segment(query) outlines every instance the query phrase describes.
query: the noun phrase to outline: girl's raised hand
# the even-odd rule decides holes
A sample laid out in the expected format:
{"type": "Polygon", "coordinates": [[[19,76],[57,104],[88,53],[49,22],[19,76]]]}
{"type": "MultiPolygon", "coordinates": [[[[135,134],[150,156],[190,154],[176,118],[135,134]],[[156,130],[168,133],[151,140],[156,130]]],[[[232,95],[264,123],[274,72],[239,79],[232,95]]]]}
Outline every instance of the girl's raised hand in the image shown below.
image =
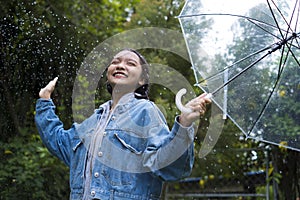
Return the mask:
{"type": "Polygon", "coordinates": [[[51,97],[51,95],[55,88],[56,83],[58,79],[58,77],[55,78],[47,84],[47,86],[41,89],[39,93],[39,97],[45,99],[50,99],[51,97]]]}

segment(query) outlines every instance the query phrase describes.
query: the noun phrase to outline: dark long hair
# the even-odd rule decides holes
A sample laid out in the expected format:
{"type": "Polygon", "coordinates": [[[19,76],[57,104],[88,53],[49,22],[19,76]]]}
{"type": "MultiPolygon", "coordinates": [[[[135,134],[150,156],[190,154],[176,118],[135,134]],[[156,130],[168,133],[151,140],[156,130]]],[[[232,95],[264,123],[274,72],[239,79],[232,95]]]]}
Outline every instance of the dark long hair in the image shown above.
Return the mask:
{"type": "MultiPolygon", "coordinates": [[[[149,83],[150,76],[149,75],[149,65],[145,58],[136,50],[130,48],[126,48],[122,50],[119,52],[125,51],[129,51],[134,53],[139,57],[139,61],[141,65],[142,69],[142,73],[141,77],[144,82],[144,84],[136,89],[134,93],[135,93],[135,97],[138,99],[149,99],[149,96],[148,96],[150,88],[149,83]]],[[[107,82],[106,86],[109,93],[112,94],[112,86],[107,82]]]]}

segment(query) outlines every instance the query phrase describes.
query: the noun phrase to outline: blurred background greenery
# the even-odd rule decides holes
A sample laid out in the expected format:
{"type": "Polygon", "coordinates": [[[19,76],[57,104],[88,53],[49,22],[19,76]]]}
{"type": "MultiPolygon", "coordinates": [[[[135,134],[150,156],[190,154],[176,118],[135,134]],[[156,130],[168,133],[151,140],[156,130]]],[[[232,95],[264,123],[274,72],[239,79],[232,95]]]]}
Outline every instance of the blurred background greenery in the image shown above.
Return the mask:
{"type": "MultiPolygon", "coordinates": [[[[66,0],[62,1],[46,0],[15,0],[7,1],[1,0],[0,25],[0,42],[1,46],[0,75],[0,199],[68,199],[69,193],[68,170],[62,162],[52,156],[42,144],[34,123],[35,105],[39,90],[53,78],[59,76],[59,82],[53,95],[53,99],[57,107],[57,113],[67,129],[72,125],[74,117],[72,113],[72,91],[76,73],[84,59],[94,47],[109,37],[126,30],[143,27],[160,27],[180,31],[180,25],[176,18],[185,2],[177,0],[124,0],[120,1],[114,0],[89,1],[85,0],[66,0]]],[[[220,176],[227,177],[238,177],[246,172],[266,170],[266,151],[269,156],[268,162],[269,166],[269,183],[276,192],[272,194],[274,198],[283,199],[295,199],[299,194],[300,180],[299,153],[249,140],[245,141],[240,132],[230,121],[226,120],[223,132],[217,144],[211,154],[203,158],[196,157],[192,177],[207,177],[198,182],[200,186],[205,184],[205,180],[210,180],[220,176]]],[[[160,63],[170,66],[180,72],[193,84],[195,80],[192,70],[188,70],[190,65],[187,61],[169,52],[155,49],[144,49],[142,52],[150,63],[160,63]]],[[[158,85],[152,85],[150,98],[163,108],[171,126],[173,118],[178,112],[174,104],[174,94],[165,88],[158,85]]],[[[207,116],[202,120],[195,143],[197,153],[209,125],[209,111],[207,116]]],[[[99,84],[97,95],[97,105],[111,98],[106,91],[102,80],[99,84]]],[[[199,89],[195,88],[196,92],[201,93],[199,89]]],[[[215,187],[216,193],[219,187],[215,187]]]]}

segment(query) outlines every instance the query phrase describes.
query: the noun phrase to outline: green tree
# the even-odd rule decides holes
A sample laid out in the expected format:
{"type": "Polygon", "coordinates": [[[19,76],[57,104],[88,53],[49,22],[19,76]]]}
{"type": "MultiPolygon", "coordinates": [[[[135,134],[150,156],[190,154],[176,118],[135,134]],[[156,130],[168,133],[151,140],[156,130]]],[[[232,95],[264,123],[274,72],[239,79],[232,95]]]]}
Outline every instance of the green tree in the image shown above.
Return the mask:
{"type": "MultiPolygon", "coordinates": [[[[1,167],[0,174],[0,199],[67,199],[69,194],[68,179],[68,170],[58,159],[51,156],[40,140],[34,122],[35,101],[38,97],[39,90],[55,77],[59,75],[59,82],[53,96],[57,108],[57,112],[67,129],[73,123],[72,108],[72,90],[77,71],[85,57],[97,43],[114,34],[123,30],[123,25],[134,11],[133,7],[137,1],[132,0],[124,1],[104,1],[91,3],[87,1],[51,1],[45,0],[31,1],[14,0],[1,2],[0,27],[0,43],[1,47],[0,72],[0,150],[1,167]]],[[[86,80],[82,79],[81,83],[86,84],[86,80]]]]}

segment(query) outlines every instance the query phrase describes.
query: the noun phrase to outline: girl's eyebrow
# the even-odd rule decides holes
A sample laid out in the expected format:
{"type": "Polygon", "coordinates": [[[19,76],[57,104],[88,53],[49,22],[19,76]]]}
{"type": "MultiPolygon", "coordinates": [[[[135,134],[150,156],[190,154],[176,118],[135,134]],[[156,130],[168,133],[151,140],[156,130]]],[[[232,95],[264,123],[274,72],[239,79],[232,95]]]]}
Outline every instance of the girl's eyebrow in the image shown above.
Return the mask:
{"type": "Polygon", "coordinates": [[[140,63],[134,59],[130,59],[129,57],[128,61],[132,61],[136,63],[136,64],[140,63]]]}
{"type": "MultiPolygon", "coordinates": [[[[125,58],[126,61],[132,61],[136,63],[136,64],[140,63],[134,59],[130,58],[125,58]]],[[[120,60],[123,58],[121,57],[114,57],[113,60],[120,60]]]]}

